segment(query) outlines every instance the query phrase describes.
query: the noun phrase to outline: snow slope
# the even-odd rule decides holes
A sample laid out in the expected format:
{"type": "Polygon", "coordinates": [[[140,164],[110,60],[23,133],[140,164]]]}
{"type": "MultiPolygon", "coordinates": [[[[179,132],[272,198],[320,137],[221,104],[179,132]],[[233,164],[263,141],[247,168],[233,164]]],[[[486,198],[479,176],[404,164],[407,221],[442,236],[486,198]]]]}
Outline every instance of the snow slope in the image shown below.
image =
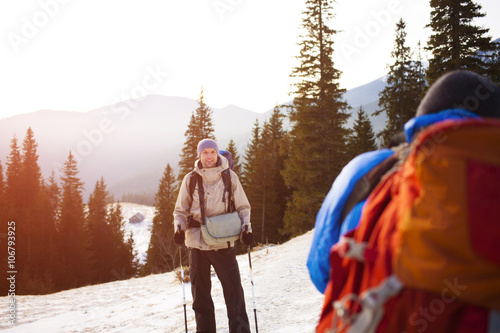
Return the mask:
{"type": "MultiPolygon", "coordinates": [[[[0,329],[4,332],[174,332],[184,332],[184,318],[182,302],[182,287],[174,272],[161,274],[64,291],[50,295],[34,296],[16,296],[17,308],[17,324],[11,327],[8,322],[8,297],[0,297],[0,329]]],[[[305,263],[312,238],[312,231],[281,245],[267,247],[252,252],[253,277],[255,285],[255,297],[259,332],[266,333],[292,332],[296,333],[313,331],[320,313],[323,297],[314,287],[309,278],[305,263]]],[[[255,333],[248,255],[239,255],[238,259],[251,327],[251,331],[255,333]]],[[[218,332],[228,332],[226,312],[221,286],[216,277],[213,277],[212,293],[216,309],[218,332]]],[[[190,285],[186,283],[186,293],[188,324],[189,333],[195,331],[194,315],[191,309],[192,300],[190,292],[190,285]]]]}

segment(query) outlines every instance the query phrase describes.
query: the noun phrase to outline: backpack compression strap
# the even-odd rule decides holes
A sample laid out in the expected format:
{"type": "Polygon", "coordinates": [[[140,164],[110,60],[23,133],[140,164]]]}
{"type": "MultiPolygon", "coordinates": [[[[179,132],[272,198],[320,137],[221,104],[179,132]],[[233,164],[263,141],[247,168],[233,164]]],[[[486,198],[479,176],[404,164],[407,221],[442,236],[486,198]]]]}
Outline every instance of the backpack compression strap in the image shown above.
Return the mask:
{"type": "Polygon", "coordinates": [[[193,169],[190,173],[189,188],[189,194],[192,201],[193,198],[193,194],[199,177],[198,173],[194,170],[193,169]]]}
{"type": "Polygon", "coordinates": [[[201,217],[202,221],[201,222],[202,225],[205,225],[205,217],[204,198],[204,193],[203,182],[202,177],[199,177],[198,175],[198,192],[200,205],[201,217]]]}
{"type": "Polygon", "coordinates": [[[235,211],[234,202],[232,194],[231,174],[229,169],[226,169],[222,171],[222,177],[224,185],[224,191],[222,201],[225,202],[226,200],[225,195],[227,191],[228,194],[228,199],[227,212],[231,212],[235,211]]]}
{"type": "MultiPolygon", "coordinates": [[[[224,190],[222,200],[224,202],[226,202],[226,191],[228,194],[228,201],[227,212],[231,212],[235,211],[234,201],[232,194],[231,175],[229,169],[224,169],[221,174],[224,186],[224,190]]],[[[202,181],[200,182],[202,179],[194,169],[190,174],[189,187],[189,193],[191,200],[192,204],[193,195],[197,183],[200,184],[201,182],[201,187],[203,187],[202,181]]]]}

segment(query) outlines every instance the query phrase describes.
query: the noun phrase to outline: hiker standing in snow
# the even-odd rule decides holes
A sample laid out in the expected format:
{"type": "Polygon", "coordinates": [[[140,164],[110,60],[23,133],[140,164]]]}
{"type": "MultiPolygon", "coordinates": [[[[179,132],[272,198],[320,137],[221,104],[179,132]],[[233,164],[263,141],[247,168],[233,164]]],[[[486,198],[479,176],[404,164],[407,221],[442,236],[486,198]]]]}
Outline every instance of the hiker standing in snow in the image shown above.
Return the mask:
{"type": "Polygon", "coordinates": [[[174,241],[180,245],[184,244],[189,248],[191,289],[193,298],[193,309],[195,313],[197,332],[216,332],[216,325],[213,301],[211,295],[211,280],[210,267],[213,266],[222,286],[227,309],[230,332],[250,332],[249,322],[246,310],[243,290],[233,242],[217,245],[208,245],[203,238],[200,227],[202,216],[198,191],[190,192],[190,180],[201,176],[204,193],[204,216],[209,217],[225,214],[227,210],[227,202],[223,177],[224,169],[230,172],[231,194],[234,206],[242,222],[241,239],[244,244],[249,245],[253,243],[250,221],[250,205],[237,175],[229,167],[228,160],[220,154],[217,144],[214,140],[204,139],[199,142],[197,150],[199,159],[195,163],[194,171],[199,175],[192,177],[190,172],[183,179],[174,210],[174,241]]]}

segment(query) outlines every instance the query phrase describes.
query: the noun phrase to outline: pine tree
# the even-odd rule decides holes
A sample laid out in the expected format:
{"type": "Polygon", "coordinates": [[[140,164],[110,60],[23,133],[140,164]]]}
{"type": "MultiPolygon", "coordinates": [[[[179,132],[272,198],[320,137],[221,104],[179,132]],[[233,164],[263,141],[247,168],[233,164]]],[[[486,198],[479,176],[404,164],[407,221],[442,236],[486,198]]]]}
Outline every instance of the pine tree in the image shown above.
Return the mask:
{"type": "Polygon", "coordinates": [[[282,173],[287,155],[287,146],[282,143],[287,134],[283,127],[283,116],[280,107],[275,107],[270,119],[263,124],[262,129],[257,120],[252,131],[253,135],[251,140],[247,146],[242,181],[246,193],[252,207],[252,228],[256,241],[263,243],[268,242],[278,243],[286,239],[282,234],[284,212],[289,194],[285,185],[282,173]]]}
{"type": "Polygon", "coordinates": [[[289,201],[285,216],[285,230],[291,235],[296,235],[311,229],[314,225],[315,217],[331,184],[347,161],[346,146],[349,130],[344,127],[349,116],[346,111],[348,107],[343,99],[344,89],[340,89],[338,81],[342,72],[334,68],[332,59],[333,49],[333,36],[337,32],[326,25],[333,18],[331,0],[307,0],[302,26],[306,34],[302,36],[300,55],[297,57],[301,64],[293,70],[291,76],[299,79],[298,83],[294,84],[294,107],[289,116],[293,127],[291,131],[291,150],[284,171],[285,182],[293,191],[293,199],[289,201]]]}
{"type": "Polygon", "coordinates": [[[487,57],[484,58],[487,65],[489,69],[488,76],[493,82],[500,86],[500,42],[496,42],[495,45],[496,49],[495,50],[491,52],[487,52],[487,57]]]}
{"type": "Polygon", "coordinates": [[[422,72],[422,65],[420,60],[414,61],[411,58],[412,54],[410,49],[406,44],[406,24],[401,18],[396,25],[396,36],[394,49],[391,54],[394,60],[393,64],[388,66],[389,70],[386,87],[379,93],[379,106],[382,108],[373,114],[377,115],[383,112],[387,113],[387,122],[386,127],[377,135],[381,138],[384,146],[389,140],[389,139],[404,129],[404,124],[415,115],[425,83],[422,72]]]}
{"type": "Polygon", "coordinates": [[[102,283],[117,280],[125,279],[135,276],[137,269],[133,251],[133,239],[126,240],[122,226],[122,222],[123,218],[120,204],[112,204],[113,199],[111,195],[108,191],[103,177],[97,181],[93,191],[89,197],[88,205],[87,224],[91,253],[90,274],[91,272],[90,283],[102,283]]]}
{"type": "Polygon", "coordinates": [[[356,157],[356,156],[365,152],[376,150],[377,148],[375,137],[372,126],[370,120],[365,112],[362,107],[360,107],[353,128],[354,132],[349,141],[349,150],[352,158],[356,157]]]}
{"type": "Polygon", "coordinates": [[[28,208],[35,206],[41,186],[42,182],[41,170],[38,164],[38,158],[37,149],[38,145],[35,139],[31,126],[27,131],[27,132],[23,142],[22,157],[22,186],[24,190],[23,193],[23,207],[28,208]]]}
{"type": "Polygon", "coordinates": [[[260,125],[257,118],[252,129],[252,136],[250,141],[247,145],[244,158],[242,175],[240,180],[243,186],[248,197],[253,188],[252,185],[255,185],[258,175],[256,171],[255,166],[258,160],[258,155],[260,147],[260,134],[261,130],[260,125]]]}
{"type": "Polygon", "coordinates": [[[235,143],[233,139],[230,139],[230,140],[228,144],[228,147],[225,149],[231,153],[233,162],[234,163],[234,167],[233,171],[238,175],[240,176],[242,171],[242,167],[239,160],[240,158],[235,143]]]}
{"type": "MultiPolygon", "coordinates": [[[[15,266],[19,269],[28,270],[28,263],[30,251],[30,236],[29,225],[23,218],[23,208],[22,165],[22,156],[16,135],[13,135],[10,146],[11,150],[7,160],[5,191],[6,197],[6,220],[3,222],[7,231],[7,223],[11,221],[15,223],[15,255],[15,266]]],[[[22,280],[17,282],[16,294],[22,294],[27,293],[24,291],[28,278],[26,275],[17,278],[22,280]]]]}
{"type": "MultiPolygon", "coordinates": [[[[123,279],[129,279],[137,276],[141,269],[141,265],[137,256],[137,251],[133,249],[135,248],[135,244],[132,233],[125,242],[122,249],[123,256],[122,259],[125,264],[124,265],[122,271],[122,275],[123,279]]],[[[121,209],[115,214],[119,214],[122,216],[121,206],[117,206],[121,209]]]]}
{"type": "Polygon", "coordinates": [[[185,133],[186,140],[184,146],[180,155],[178,180],[181,181],[185,175],[193,169],[195,162],[197,158],[197,145],[200,140],[201,136],[196,119],[195,113],[193,111],[191,118],[188,128],[185,133]]]}
{"type": "Polygon", "coordinates": [[[50,210],[53,215],[54,218],[57,218],[57,213],[60,203],[60,196],[61,192],[55,175],[55,171],[53,169],[51,175],[49,178],[49,183],[46,185],[47,191],[48,189],[46,197],[49,199],[51,209],[50,210]]]}
{"type": "Polygon", "coordinates": [[[22,198],[23,194],[22,181],[22,158],[16,135],[14,135],[11,141],[11,145],[10,146],[11,150],[10,154],[7,158],[6,183],[6,188],[8,207],[8,219],[12,221],[18,221],[22,212],[22,198]]]}
{"type": "Polygon", "coordinates": [[[193,169],[194,164],[198,157],[197,150],[197,145],[200,140],[207,138],[215,140],[214,131],[212,121],[212,110],[204,102],[203,88],[198,101],[199,106],[192,114],[188,128],[185,133],[186,140],[180,156],[178,180],[181,181],[185,175],[193,169]]]}
{"type": "Polygon", "coordinates": [[[282,235],[284,225],[283,222],[286,206],[287,199],[290,194],[283,177],[282,173],[285,167],[285,160],[287,156],[286,145],[283,143],[287,133],[284,129],[283,122],[283,115],[279,106],[276,106],[269,120],[264,123],[262,134],[262,145],[261,149],[263,158],[262,162],[263,168],[262,172],[263,176],[263,201],[262,228],[261,243],[267,242],[278,243],[287,239],[282,235]]]}
{"type": "Polygon", "coordinates": [[[93,191],[89,197],[88,203],[87,224],[91,253],[90,274],[91,272],[90,283],[101,283],[110,281],[109,268],[111,251],[114,250],[110,245],[110,232],[108,224],[107,226],[108,210],[107,205],[111,203],[111,196],[107,190],[103,177],[97,181],[93,191]]]}
{"type": "Polygon", "coordinates": [[[124,231],[122,227],[123,215],[120,203],[111,205],[111,206],[108,212],[107,220],[107,224],[109,228],[109,237],[108,241],[112,249],[111,254],[110,262],[108,262],[108,271],[110,276],[110,281],[117,280],[125,280],[130,278],[136,276],[139,269],[139,263],[136,258],[136,254],[134,250],[134,243],[132,233],[126,240],[124,231]]]}
{"type": "Polygon", "coordinates": [[[155,215],[153,219],[153,226],[151,234],[151,239],[147,254],[147,260],[144,269],[144,274],[158,273],[162,273],[170,271],[175,268],[176,262],[176,247],[173,241],[173,234],[174,230],[173,221],[173,213],[176,199],[175,190],[175,175],[169,163],[167,165],[157,191],[155,199],[155,215]]]}
{"type": "Polygon", "coordinates": [[[499,69],[491,66],[486,59],[491,56],[487,54],[498,50],[499,46],[493,43],[490,37],[486,35],[490,30],[473,24],[473,19],[486,16],[481,11],[482,7],[471,0],[430,0],[431,10],[431,22],[426,26],[431,28],[433,32],[429,39],[427,49],[432,52],[432,57],[429,62],[429,67],[426,73],[428,84],[431,85],[443,74],[447,72],[459,69],[464,69],[492,77],[492,72],[499,69]]]}
{"type": "Polygon", "coordinates": [[[83,187],[83,183],[78,176],[78,172],[77,163],[73,155],[70,151],[63,167],[61,179],[61,185],[62,193],[59,222],[58,221],[59,233],[59,248],[61,252],[59,264],[59,271],[56,277],[57,281],[56,285],[61,289],[68,289],[84,285],[90,281],[89,271],[90,263],[90,254],[87,234],[85,231],[85,220],[84,207],[82,195],[83,187]]]}
{"type": "Polygon", "coordinates": [[[414,103],[419,104],[421,100],[424,96],[428,86],[427,85],[425,69],[422,58],[421,51],[422,49],[420,40],[417,45],[417,49],[416,60],[412,60],[410,63],[410,70],[408,74],[408,82],[410,83],[408,87],[409,93],[407,94],[414,99],[414,103]]]}
{"type": "Polygon", "coordinates": [[[38,272],[39,276],[39,284],[40,288],[37,292],[44,294],[52,293],[57,291],[55,279],[58,273],[57,269],[60,253],[58,246],[58,237],[57,224],[59,205],[60,190],[53,171],[48,182],[43,181],[41,200],[41,211],[39,215],[40,232],[41,238],[44,242],[42,251],[43,255],[40,259],[42,269],[38,272]]]}
{"type": "Polygon", "coordinates": [[[49,233],[54,232],[55,225],[49,221],[42,220],[42,209],[43,181],[41,173],[41,169],[38,163],[37,143],[34,136],[33,130],[29,127],[23,140],[22,153],[21,182],[23,191],[21,197],[21,202],[22,210],[20,223],[24,228],[27,253],[26,262],[19,280],[20,292],[31,294],[35,294],[49,292],[53,287],[53,282],[47,274],[51,253],[50,248],[47,244],[49,233]]]}
{"type": "Polygon", "coordinates": [[[262,215],[262,195],[264,191],[263,186],[263,165],[261,135],[261,129],[258,119],[256,119],[252,131],[252,136],[250,141],[247,145],[245,152],[245,161],[243,164],[243,170],[241,178],[242,185],[252,208],[252,229],[255,239],[259,242],[262,231],[261,223],[254,223],[259,220],[262,215]]]}
{"type": "Polygon", "coordinates": [[[200,95],[200,97],[198,101],[199,105],[196,111],[196,117],[197,121],[200,131],[201,136],[199,140],[208,138],[215,140],[215,136],[213,134],[214,130],[213,125],[212,115],[213,113],[211,109],[204,101],[204,94],[202,88],[200,95]]]}

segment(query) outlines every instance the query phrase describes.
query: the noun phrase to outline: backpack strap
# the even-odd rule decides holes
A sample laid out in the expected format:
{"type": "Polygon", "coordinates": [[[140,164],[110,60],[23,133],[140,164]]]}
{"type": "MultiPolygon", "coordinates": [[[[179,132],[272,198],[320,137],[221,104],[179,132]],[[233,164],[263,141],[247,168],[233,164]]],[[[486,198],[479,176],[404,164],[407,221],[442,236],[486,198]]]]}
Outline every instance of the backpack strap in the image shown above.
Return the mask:
{"type": "MultiPolygon", "coordinates": [[[[228,201],[227,208],[227,212],[231,212],[235,211],[234,199],[232,193],[232,187],[230,169],[226,169],[221,172],[224,188],[222,201],[226,203],[226,194],[227,192],[228,201]]],[[[200,186],[203,191],[203,184],[202,179],[198,173],[194,170],[190,172],[189,184],[188,184],[190,199],[191,197],[191,203],[192,205],[193,195],[198,182],[200,190],[200,186]]],[[[202,200],[200,196],[200,203],[202,200]]]]}
{"type": "Polygon", "coordinates": [[[230,169],[226,169],[222,171],[222,178],[224,185],[224,189],[222,201],[226,203],[226,191],[228,195],[228,197],[227,212],[231,213],[231,212],[235,211],[234,198],[233,200],[232,189],[231,178],[230,169]]]}
{"type": "MultiPolygon", "coordinates": [[[[226,200],[226,191],[228,194],[228,198],[227,213],[231,213],[235,211],[234,199],[232,194],[231,175],[229,167],[228,169],[223,170],[221,174],[224,186],[224,189],[222,201],[225,202],[226,200]]],[[[227,243],[228,249],[231,248],[231,243],[228,241],[227,243]]],[[[231,156],[231,155],[228,151],[229,157],[231,156]]]]}
{"type": "Polygon", "coordinates": [[[193,196],[194,191],[195,189],[197,181],[198,183],[199,174],[195,171],[197,170],[193,170],[190,172],[189,185],[188,183],[189,190],[189,194],[192,202],[193,196]]]}
{"type": "Polygon", "coordinates": [[[198,192],[200,205],[201,217],[201,224],[204,225],[205,225],[205,216],[204,197],[204,193],[203,182],[202,177],[197,176],[198,188],[198,192]]]}

